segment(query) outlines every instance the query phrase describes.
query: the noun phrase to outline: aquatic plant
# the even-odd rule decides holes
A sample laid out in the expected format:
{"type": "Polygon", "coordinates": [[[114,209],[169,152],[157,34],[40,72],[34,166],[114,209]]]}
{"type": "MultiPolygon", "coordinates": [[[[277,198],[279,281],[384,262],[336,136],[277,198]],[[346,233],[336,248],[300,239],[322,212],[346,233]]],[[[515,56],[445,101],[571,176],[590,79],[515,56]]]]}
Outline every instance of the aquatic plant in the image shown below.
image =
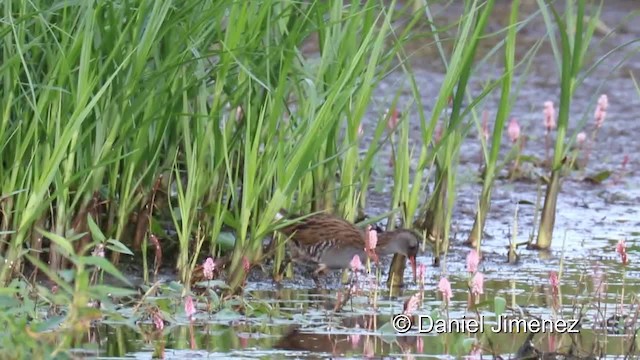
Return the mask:
{"type": "Polygon", "coordinates": [[[478,207],[473,226],[469,234],[467,243],[479,250],[487,215],[490,211],[491,193],[495,177],[498,158],[502,140],[502,134],[505,123],[510,114],[513,101],[511,91],[515,62],[515,49],[519,8],[519,0],[511,2],[511,9],[504,53],[504,67],[503,74],[501,78],[501,95],[493,130],[491,149],[487,155],[485,146],[483,146],[485,164],[485,168],[483,174],[483,185],[479,200],[478,207]]]}
{"type": "Polygon", "coordinates": [[[544,5],[539,1],[545,22],[551,34],[552,30],[551,15],[555,21],[561,40],[559,50],[554,40],[552,44],[560,72],[560,97],[557,121],[557,130],[553,158],[551,162],[551,175],[548,182],[535,246],[540,249],[547,249],[551,246],[555,221],[557,201],[561,186],[561,179],[565,166],[566,147],[565,138],[569,121],[570,106],[572,97],[579,83],[578,77],[582,69],[585,54],[588,49],[600,13],[601,5],[588,17],[585,13],[586,5],[583,1],[568,1],[566,9],[566,20],[562,19],[553,5],[544,5]],[[556,55],[561,53],[561,58],[556,55]],[[570,34],[574,35],[570,38],[570,34]]]}

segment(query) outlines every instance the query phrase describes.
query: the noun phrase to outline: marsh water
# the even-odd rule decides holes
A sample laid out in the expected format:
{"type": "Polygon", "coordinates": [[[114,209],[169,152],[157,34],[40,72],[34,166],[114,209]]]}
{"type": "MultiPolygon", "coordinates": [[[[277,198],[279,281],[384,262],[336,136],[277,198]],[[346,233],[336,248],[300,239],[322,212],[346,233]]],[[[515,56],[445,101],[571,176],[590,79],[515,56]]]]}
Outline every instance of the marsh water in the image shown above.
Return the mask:
{"type": "MultiPolygon", "coordinates": [[[[485,275],[485,289],[479,300],[488,304],[480,309],[487,321],[492,322],[493,298],[503,297],[512,311],[547,318],[558,316],[575,319],[582,310],[584,320],[579,335],[539,334],[532,339],[534,346],[544,351],[572,352],[578,357],[591,354],[615,357],[626,354],[636,339],[606,329],[618,315],[636,316],[635,295],[639,290],[638,241],[640,237],[640,174],[638,170],[640,97],[631,76],[640,74],[640,58],[637,45],[633,44],[613,52],[590,73],[576,92],[571,108],[570,137],[581,127],[591,136],[595,103],[600,94],[607,94],[610,102],[606,120],[593,143],[587,167],[564,179],[558,205],[553,248],[549,253],[519,248],[520,261],[516,264],[507,264],[507,246],[512,235],[515,211],[518,206],[516,240],[527,241],[535,227],[535,205],[541,183],[536,179],[547,171],[533,168],[527,178],[514,181],[497,180],[486,225],[480,269],[485,275]],[[560,304],[554,304],[548,275],[552,270],[560,273],[560,304]],[[619,240],[625,240],[630,263],[623,267],[615,248],[619,240]],[[613,174],[600,184],[584,179],[609,169],[613,174]],[[595,293],[600,281],[607,285],[599,297],[595,293]]],[[[468,290],[465,260],[469,249],[461,245],[471,228],[481,187],[478,177],[482,161],[478,131],[473,129],[460,150],[451,249],[439,268],[428,266],[424,286],[411,283],[410,269],[404,274],[407,285],[399,295],[390,298],[386,295],[383,274],[374,310],[367,287],[338,313],[331,310],[341,284],[336,275],[324,291],[314,289],[313,282],[299,275],[277,286],[257,269],[249,277],[246,289],[244,311],[209,311],[201,303],[194,325],[190,325],[181,308],[177,307],[173,322],[165,328],[163,337],[151,336],[152,324],[101,323],[95,332],[97,348],[84,354],[105,358],[152,358],[161,352],[166,359],[211,358],[399,358],[446,358],[467,355],[458,352],[460,337],[449,334],[418,333],[397,334],[381,328],[395,314],[402,313],[405,299],[419,291],[424,291],[424,301],[417,314],[428,314],[443,306],[437,283],[444,271],[452,284],[454,295],[447,311],[451,319],[468,315],[468,290]]],[[[520,123],[521,133],[527,137],[524,153],[542,158],[546,155],[542,110],[545,100],[559,102],[558,70],[550,47],[546,44],[541,47],[526,77],[516,77],[519,92],[511,113],[520,123]]],[[[605,26],[596,33],[588,65],[620,46],[640,38],[639,5],[635,1],[607,0],[603,9],[602,24],[617,31],[605,36],[605,26]]],[[[430,112],[445,73],[431,44],[416,42],[411,44],[415,72],[426,114],[430,112]]],[[[367,213],[374,214],[387,212],[392,169],[388,164],[389,147],[381,151],[374,171],[376,180],[369,191],[367,213]]],[[[367,121],[374,123],[391,102],[398,88],[403,88],[399,108],[411,101],[406,77],[401,71],[389,75],[376,90],[367,121]]],[[[482,356],[489,357],[493,353],[512,357],[525,342],[527,334],[486,333],[474,335],[483,341],[482,356]]],[[[518,53],[521,57],[546,31],[542,20],[532,22],[518,34],[518,53]]],[[[501,71],[501,63],[489,62],[476,72],[471,90],[479,92],[482,85],[498,76],[501,71]]],[[[419,116],[409,112],[414,144],[421,144],[419,116]]],[[[496,92],[484,107],[492,120],[499,99],[496,92]]],[[[440,15],[455,20],[460,9],[453,5],[440,15]]],[[[419,262],[432,265],[432,256],[429,251],[418,258],[419,262]]],[[[536,5],[525,2],[524,9],[536,10],[536,5]]],[[[499,18],[492,26],[500,28],[499,18]]],[[[509,3],[500,0],[498,7],[509,3]]],[[[503,146],[508,150],[506,135],[503,146]]]]}

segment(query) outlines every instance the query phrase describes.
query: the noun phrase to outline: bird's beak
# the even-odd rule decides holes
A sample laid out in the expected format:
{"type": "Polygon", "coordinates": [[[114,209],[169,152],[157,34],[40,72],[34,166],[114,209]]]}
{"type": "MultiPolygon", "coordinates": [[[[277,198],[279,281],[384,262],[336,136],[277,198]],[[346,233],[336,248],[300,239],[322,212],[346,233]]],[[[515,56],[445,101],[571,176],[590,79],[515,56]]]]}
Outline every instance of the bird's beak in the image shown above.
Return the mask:
{"type": "Polygon", "coordinates": [[[408,258],[413,272],[413,276],[414,282],[417,282],[417,273],[416,266],[417,268],[416,261],[416,257],[414,256],[408,258]]]}

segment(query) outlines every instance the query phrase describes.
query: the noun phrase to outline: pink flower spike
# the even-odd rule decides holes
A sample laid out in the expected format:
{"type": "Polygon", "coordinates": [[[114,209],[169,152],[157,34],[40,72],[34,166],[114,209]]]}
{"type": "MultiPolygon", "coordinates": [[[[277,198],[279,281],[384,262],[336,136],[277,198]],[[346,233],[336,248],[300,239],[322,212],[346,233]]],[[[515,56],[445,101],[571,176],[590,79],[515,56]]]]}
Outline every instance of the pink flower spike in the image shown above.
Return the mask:
{"type": "Polygon", "coordinates": [[[558,275],[555,271],[551,271],[549,274],[549,282],[551,286],[554,293],[557,293],[559,290],[560,281],[558,275]]]}
{"type": "Polygon", "coordinates": [[[433,137],[434,139],[434,143],[437,144],[439,143],[442,138],[443,134],[443,129],[441,125],[442,124],[437,124],[436,128],[435,128],[433,137]]]}
{"type": "Polygon", "coordinates": [[[604,111],[606,111],[608,108],[609,103],[608,102],[608,96],[605,94],[603,94],[599,97],[598,102],[598,106],[604,111]]]}
{"type": "Polygon", "coordinates": [[[191,296],[187,296],[185,299],[184,305],[185,311],[186,316],[188,317],[190,321],[193,321],[193,317],[196,313],[196,309],[193,300],[191,296]]]}
{"type": "Polygon", "coordinates": [[[600,128],[603,124],[606,117],[606,114],[608,106],[608,99],[607,95],[604,94],[599,97],[594,115],[595,120],[596,128],[600,128]]]}
{"type": "Polygon", "coordinates": [[[448,281],[446,277],[442,277],[439,282],[438,287],[438,288],[446,302],[448,302],[452,297],[452,291],[450,282],[448,281]]]}
{"type": "Polygon", "coordinates": [[[422,337],[420,335],[416,340],[416,351],[421,354],[424,352],[424,341],[422,337]]]}
{"type": "Polygon", "coordinates": [[[243,256],[242,261],[242,265],[245,272],[247,274],[250,269],[251,265],[247,257],[245,256],[243,256]]]}
{"type": "Polygon", "coordinates": [[[362,354],[364,358],[372,358],[376,355],[375,354],[374,344],[372,340],[368,335],[365,340],[365,343],[363,347],[362,354]]]}
{"type": "Polygon", "coordinates": [[[616,246],[616,252],[620,255],[622,263],[626,265],[628,261],[626,250],[626,244],[624,240],[620,240],[616,246]]]}
{"type": "Polygon", "coordinates": [[[581,132],[577,134],[576,137],[577,144],[580,146],[586,141],[586,134],[585,132],[581,132]]]}
{"type": "Polygon", "coordinates": [[[594,115],[596,128],[600,128],[603,124],[606,117],[606,114],[608,106],[608,98],[606,94],[603,94],[599,97],[594,115]]]}
{"type": "Polygon", "coordinates": [[[398,111],[394,108],[392,111],[390,117],[389,115],[389,111],[388,109],[385,115],[385,116],[389,116],[387,126],[389,130],[393,130],[396,128],[399,121],[398,111]]]}
{"type": "Polygon", "coordinates": [[[466,360],[481,360],[482,358],[482,348],[478,345],[480,344],[476,344],[472,349],[469,354],[466,358],[466,360]]]}
{"type": "Polygon", "coordinates": [[[546,101],[544,104],[544,122],[545,128],[549,131],[555,128],[556,127],[555,110],[554,105],[552,101],[546,101]]]}
{"type": "Polygon", "coordinates": [[[619,240],[619,241],[616,246],[616,252],[620,255],[626,253],[626,244],[624,240],[619,240]]]}
{"type": "Polygon", "coordinates": [[[376,249],[378,240],[377,231],[375,230],[369,230],[369,249],[374,250],[376,249]]]}
{"type": "Polygon", "coordinates": [[[164,326],[164,321],[159,311],[156,311],[153,315],[153,322],[157,330],[163,330],[164,326]]]}
{"type": "Polygon", "coordinates": [[[373,259],[377,264],[378,260],[378,257],[375,251],[377,245],[378,239],[376,230],[372,230],[370,224],[365,231],[365,251],[369,257],[373,259]]]}
{"type": "Polygon", "coordinates": [[[405,301],[403,314],[408,315],[410,315],[417,311],[419,304],[420,306],[421,294],[419,293],[414,293],[406,302],[405,301]]]}
{"type": "Polygon", "coordinates": [[[203,265],[203,270],[204,276],[207,280],[211,280],[213,277],[213,272],[215,268],[215,264],[212,258],[208,257],[205,261],[203,265]]]}
{"type": "Polygon", "coordinates": [[[427,272],[427,268],[425,264],[421,263],[420,263],[417,268],[417,271],[416,276],[420,281],[424,283],[427,272]]]}
{"type": "Polygon", "coordinates": [[[478,272],[474,275],[474,276],[472,280],[472,291],[471,289],[472,294],[476,295],[483,294],[484,275],[482,273],[478,272]]]}
{"type": "Polygon", "coordinates": [[[354,255],[350,263],[351,268],[353,272],[363,269],[363,266],[359,256],[358,254],[354,255]]]}
{"type": "Polygon", "coordinates": [[[477,271],[479,263],[479,257],[478,252],[474,249],[472,249],[467,256],[466,260],[467,264],[467,269],[469,273],[474,273],[477,271]]]}
{"type": "MultiPolygon", "coordinates": [[[[358,333],[354,334],[349,335],[350,340],[352,348],[353,349],[357,348],[360,341],[361,335],[358,333]]],[[[360,328],[359,324],[357,324],[356,323],[355,328],[358,329],[360,328]]]]}
{"type": "Polygon", "coordinates": [[[520,133],[520,127],[518,122],[515,118],[511,118],[511,119],[508,125],[508,135],[511,142],[515,143],[519,139],[520,133]]]}

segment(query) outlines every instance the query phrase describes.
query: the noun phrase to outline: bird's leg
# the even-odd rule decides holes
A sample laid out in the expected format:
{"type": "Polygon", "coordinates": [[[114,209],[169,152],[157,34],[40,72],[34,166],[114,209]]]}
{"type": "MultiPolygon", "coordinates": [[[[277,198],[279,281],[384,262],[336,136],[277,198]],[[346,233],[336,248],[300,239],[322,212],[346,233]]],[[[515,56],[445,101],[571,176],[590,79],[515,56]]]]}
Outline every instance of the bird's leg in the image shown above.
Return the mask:
{"type": "Polygon", "coordinates": [[[327,269],[328,269],[326,265],[321,263],[313,272],[311,276],[315,283],[316,287],[320,288],[320,282],[319,275],[326,273],[327,269]]]}
{"type": "Polygon", "coordinates": [[[276,282],[280,282],[284,276],[284,272],[285,273],[287,268],[292,262],[290,256],[286,253],[285,256],[281,264],[280,263],[280,267],[276,276],[276,282]]]}

